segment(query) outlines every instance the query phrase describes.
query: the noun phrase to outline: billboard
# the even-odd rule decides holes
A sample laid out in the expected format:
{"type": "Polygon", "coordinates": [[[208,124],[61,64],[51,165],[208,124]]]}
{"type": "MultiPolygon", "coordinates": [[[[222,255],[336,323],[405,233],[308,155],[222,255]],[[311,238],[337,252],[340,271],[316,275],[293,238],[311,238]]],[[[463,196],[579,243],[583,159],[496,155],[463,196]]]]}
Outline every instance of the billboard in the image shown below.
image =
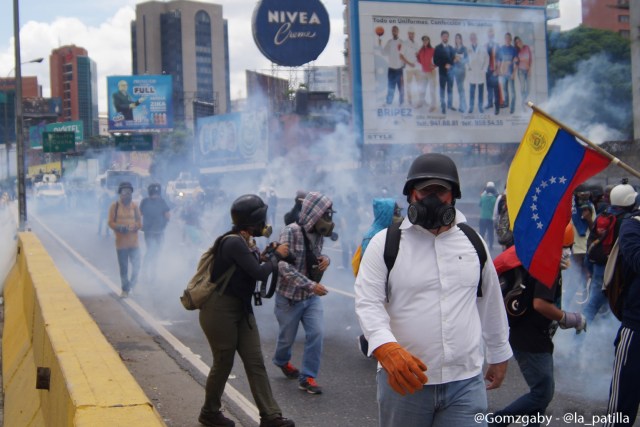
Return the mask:
{"type": "Polygon", "coordinates": [[[268,159],[268,132],[267,113],[266,109],[206,117],[197,120],[197,140],[194,148],[196,161],[200,167],[201,173],[213,173],[264,168],[268,159]]]}
{"type": "Polygon", "coordinates": [[[109,110],[108,127],[109,132],[168,130],[173,128],[172,79],[171,75],[136,75],[132,76],[107,76],[107,82],[109,99],[108,106],[109,110]]]}
{"type": "Polygon", "coordinates": [[[72,132],[75,136],[75,143],[78,144],[84,140],[84,136],[83,121],[68,121],[70,122],[51,123],[47,124],[43,123],[29,127],[29,142],[31,148],[38,148],[43,146],[43,133],[48,132],[52,133],[59,132],[72,132]]]}
{"type": "Polygon", "coordinates": [[[541,7],[523,7],[383,1],[350,1],[351,50],[355,120],[361,127],[363,144],[486,143],[513,143],[519,141],[526,129],[531,112],[525,101],[540,103],[547,99],[546,22],[545,9],[541,7]]]}

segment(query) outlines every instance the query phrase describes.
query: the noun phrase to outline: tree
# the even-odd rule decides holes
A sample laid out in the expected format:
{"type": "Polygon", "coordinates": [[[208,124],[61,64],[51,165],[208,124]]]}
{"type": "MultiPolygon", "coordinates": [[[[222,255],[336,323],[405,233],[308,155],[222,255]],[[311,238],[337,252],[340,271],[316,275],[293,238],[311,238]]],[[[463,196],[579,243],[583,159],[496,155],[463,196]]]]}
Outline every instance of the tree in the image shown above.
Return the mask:
{"type": "Polygon", "coordinates": [[[548,60],[550,96],[548,111],[569,124],[580,129],[593,130],[598,128],[600,136],[606,140],[631,138],[633,126],[632,109],[632,89],[630,45],[628,40],[611,31],[581,27],[566,32],[549,34],[548,60]]]}
{"type": "Polygon", "coordinates": [[[630,65],[630,44],[629,40],[612,31],[596,29],[580,26],[569,31],[549,33],[548,60],[550,86],[552,90],[557,81],[562,78],[576,73],[579,63],[601,53],[605,55],[607,60],[611,63],[630,65]]]}

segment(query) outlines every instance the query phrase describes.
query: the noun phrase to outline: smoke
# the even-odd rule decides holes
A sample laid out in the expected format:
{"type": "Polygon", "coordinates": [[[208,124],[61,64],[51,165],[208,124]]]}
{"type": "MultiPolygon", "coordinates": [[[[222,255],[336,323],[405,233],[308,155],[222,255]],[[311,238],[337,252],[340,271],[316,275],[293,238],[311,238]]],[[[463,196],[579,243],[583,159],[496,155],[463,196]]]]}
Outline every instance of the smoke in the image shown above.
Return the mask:
{"type": "Polygon", "coordinates": [[[606,141],[628,139],[631,135],[632,128],[631,77],[629,64],[623,64],[610,61],[605,53],[599,53],[578,64],[576,74],[565,77],[558,81],[551,92],[550,97],[541,107],[550,114],[580,132],[587,138],[597,143],[606,141]]]}

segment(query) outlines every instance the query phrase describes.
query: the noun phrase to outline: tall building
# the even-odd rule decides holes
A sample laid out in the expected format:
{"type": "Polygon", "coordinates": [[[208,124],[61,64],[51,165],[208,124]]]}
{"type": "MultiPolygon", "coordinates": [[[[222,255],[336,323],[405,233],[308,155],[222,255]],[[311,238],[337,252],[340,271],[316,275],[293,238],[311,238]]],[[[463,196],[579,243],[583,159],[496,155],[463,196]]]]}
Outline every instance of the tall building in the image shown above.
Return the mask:
{"type": "Polygon", "coordinates": [[[222,17],[222,5],[185,0],[175,0],[166,2],[154,1],[137,4],[136,9],[136,20],[131,24],[132,42],[132,70],[134,75],[149,74],[171,74],[173,82],[174,122],[183,121],[187,127],[192,127],[198,117],[229,112],[230,106],[230,90],[227,22],[222,17]]]}
{"type": "Polygon", "coordinates": [[[53,50],[50,57],[51,96],[62,98],[61,120],[66,121],[83,121],[84,138],[99,134],[97,82],[97,70],[96,63],[89,58],[86,49],[72,45],[68,45],[53,50]]]}
{"type": "MultiPolygon", "coordinates": [[[[16,139],[15,118],[16,120],[15,109],[15,83],[16,81],[14,77],[9,77],[5,78],[0,78],[0,140],[3,145],[8,141],[12,144],[16,139]]],[[[37,77],[33,76],[22,76],[22,89],[23,105],[26,98],[37,98],[42,97],[42,87],[38,83],[37,77]]]]}
{"type": "Polygon", "coordinates": [[[582,0],[582,22],[584,26],[592,28],[611,30],[617,32],[622,36],[628,38],[630,37],[630,0],[582,0]]]}
{"type": "Polygon", "coordinates": [[[349,101],[351,98],[351,92],[349,84],[348,70],[346,66],[310,66],[305,69],[305,82],[309,91],[331,92],[337,98],[349,101]]]}

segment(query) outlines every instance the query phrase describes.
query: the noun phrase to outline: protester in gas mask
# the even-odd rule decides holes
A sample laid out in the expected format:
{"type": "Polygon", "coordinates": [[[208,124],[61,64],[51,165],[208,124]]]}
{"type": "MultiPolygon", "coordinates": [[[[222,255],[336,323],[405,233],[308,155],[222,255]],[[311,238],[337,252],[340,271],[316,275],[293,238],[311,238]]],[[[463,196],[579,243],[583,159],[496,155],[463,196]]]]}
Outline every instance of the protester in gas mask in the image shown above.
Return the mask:
{"type": "Polygon", "coordinates": [[[508,325],[499,282],[485,243],[475,231],[463,223],[467,218],[453,206],[461,196],[460,185],[456,164],[447,156],[431,153],[418,156],[411,165],[403,191],[409,204],[406,217],[399,227],[398,251],[391,271],[387,271],[385,244],[390,228],[377,233],[368,244],[355,283],[355,308],[363,332],[369,343],[369,354],[373,354],[382,367],[377,372],[379,417],[379,426],[422,427],[436,425],[448,425],[460,427],[487,425],[473,416],[487,411],[486,390],[498,388],[505,377],[508,360],[512,355],[508,340],[508,325]],[[482,371],[484,362],[489,365],[483,379],[482,371]],[[482,266],[480,253],[487,258],[482,266]]]}
{"type": "Polygon", "coordinates": [[[212,351],[214,362],[207,379],[205,390],[205,401],[198,419],[205,426],[234,427],[234,422],[223,415],[221,411],[223,392],[234,362],[235,352],[241,357],[253,397],[259,410],[261,427],[291,427],[295,425],[293,421],[282,417],[281,410],[273,396],[265,366],[261,349],[259,333],[251,303],[257,280],[263,281],[278,270],[278,261],[288,256],[288,245],[280,245],[260,254],[254,238],[271,236],[271,226],[266,224],[267,206],[259,196],[250,194],[241,196],[233,202],[231,209],[232,229],[216,239],[211,249],[216,256],[211,273],[211,282],[219,284],[217,289],[201,308],[199,316],[200,324],[206,336],[212,351]]]}
{"type": "Polygon", "coordinates": [[[298,380],[300,389],[312,394],[319,394],[323,391],[316,381],[319,370],[323,343],[323,307],[319,297],[327,294],[327,288],[320,283],[323,275],[330,263],[329,257],[322,254],[324,238],[332,235],[334,228],[332,202],[327,196],[317,192],[309,192],[303,200],[298,221],[285,227],[281,232],[279,241],[283,244],[288,244],[290,252],[295,258],[295,263],[279,262],[279,278],[276,290],[275,312],[279,325],[279,334],[273,362],[281,369],[287,378],[298,380]],[[301,370],[291,365],[292,349],[300,322],[305,330],[305,342],[301,370]]]}
{"type": "Polygon", "coordinates": [[[109,227],[114,231],[116,248],[122,289],[121,294],[121,298],[126,298],[136,285],[140,267],[140,256],[138,236],[138,231],[142,228],[141,219],[141,213],[136,203],[132,201],[133,185],[128,182],[121,182],[118,188],[119,199],[112,204],[109,210],[109,227]],[[131,263],[131,274],[129,278],[129,263],[131,263]]]}

